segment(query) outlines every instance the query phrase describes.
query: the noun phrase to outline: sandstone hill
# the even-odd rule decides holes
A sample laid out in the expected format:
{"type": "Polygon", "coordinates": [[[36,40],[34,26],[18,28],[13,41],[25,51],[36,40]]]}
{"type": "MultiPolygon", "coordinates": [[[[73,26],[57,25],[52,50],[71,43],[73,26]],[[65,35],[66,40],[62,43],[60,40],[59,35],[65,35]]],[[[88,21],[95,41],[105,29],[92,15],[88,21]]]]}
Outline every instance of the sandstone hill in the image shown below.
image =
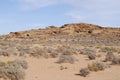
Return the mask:
{"type": "Polygon", "coordinates": [[[4,35],[0,37],[1,40],[10,40],[14,41],[15,40],[32,41],[36,41],[49,42],[49,41],[54,42],[61,42],[61,43],[65,41],[66,39],[66,42],[71,43],[76,43],[84,45],[86,44],[91,45],[95,44],[106,45],[120,45],[120,28],[104,27],[98,25],[83,23],[78,23],[76,24],[66,24],[60,27],[53,26],[49,26],[43,29],[35,29],[26,31],[16,32],[11,32],[7,35],[4,35]]]}
{"type": "Polygon", "coordinates": [[[66,24],[60,27],[53,26],[49,26],[45,28],[41,29],[35,29],[17,32],[10,32],[9,34],[3,35],[0,36],[0,80],[120,80],[120,75],[119,77],[120,71],[120,28],[104,27],[98,25],[82,23],[77,23],[79,24],[66,24]]]}

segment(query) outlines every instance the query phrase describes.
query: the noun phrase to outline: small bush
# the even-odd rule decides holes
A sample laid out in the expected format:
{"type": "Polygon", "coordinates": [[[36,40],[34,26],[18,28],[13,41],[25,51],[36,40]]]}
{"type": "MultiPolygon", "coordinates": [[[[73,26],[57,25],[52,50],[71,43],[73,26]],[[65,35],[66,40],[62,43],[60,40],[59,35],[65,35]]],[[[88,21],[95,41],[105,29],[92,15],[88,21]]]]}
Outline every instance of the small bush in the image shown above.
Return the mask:
{"type": "Polygon", "coordinates": [[[55,49],[51,48],[46,47],[48,48],[46,48],[45,46],[44,50],[48,53],[53,53],[51,52],[55,49]]]}
{"type": "Polygon", "coordinates": [[[89,55],[91,53],[97,53],[93,50],[88,48],[85,48],[81,50],[80,53],[81,54],[85,55],[89,55]]]}
{"type": "Polygon", "coordinates": [[[0,67],[3,66],[7,65],[6,64],[5,62],[0,61],[0,67]]]}
{"type": "Polygon", "coordinates": [[[28,67],[28,63],[24,60],[18,60],[18,59],[12,62],[14,63],[12,64],[20,66],[24,69],[27,69],[28,67]]]}
{"type": "Polygon", "coordinates": [[[65,55],[73,55],[73,54],[72,50],[68,49],[65,49],[62,54],[65,55]]]}
{"type": "Polygon", "coordinates": [[[115,57],[112,59],[112,63],[113,65],[120,64],[120,58],[119,57],[115,57]]]}
{"type": "Polygon", "coordinates": [[[9,57],[10,55],[11,54],[5,51],[1,51],[0,54],[1,56],[5,56],[9,57]]]}
{"type": "Polygon", "coordinates": [[[10,61],[8,62],[4,65],[0,66],[0,78],[2,78],[6,80],[24,80],[25,76],[25,71],[23,70],[27,67],[24,66],[23,68],[23,62],[19,62],[21,61],[18,62],[18,61],[10,61]],[[16,65],[16,62],[18,63],[16,65]]]}
{"type": "Polygon", "coordinates": [[[108,52],[106,56],[105,61],[112,61],[114,58],[115,57],[113,53],[112,52],[108,52]]]}
{"type": "Polygon", "coordinates": [[[7,65],[3,67],[0,67],[0,77],[2,77],[4,79],[17,80],[23,80],[25,77],[25,73],[23,69],[16,67],[14,67],[10,65],[7,65]]]}
{"type": "Polygon", "coordinates": [[[96,55],[92,53],[89,53],[88,56],[89,59],[92,60],[96,58],[96,55]]]}
{"type": "Polygon", "coordinates": [[[104,47],[100,49],[99,52],[117,52],[117,49],[116,49],[112,47],[104,47]]]}
{"type": "Polygon", "coordinates": [[[71,55],[61,55],[59,58],[58,63],[69,63],[73,64],[75,62],[75,58],[71,55]]]}
{"type": "Polygon", "coordinates": [[[53,58],[55,58],[59,56],[59,55],[56,51],[51,53],[50,52],[50,57],[53,58]]]}
{"type": "Polygon", "coordinates": [[[100,71],[105,69],[106,67],[107,66],[103,63],[99,62],[95,62],[91,64],[88,64],[88,67],[90,71],[100,71]]]}
{"type": "Polygon", "coordinates": [[[86,77],[90,72],[88,68],[82,68],[80,71],[80,75],[84,77],[86,77]]]}
{"type": "Polygon", "coordinates": [[[42,49],[35,49],[34,51],[33,49],[33,53],[32,56],[40,58],[39,57],[49,58],[47,57],[49,57],[46,51],[42,49]]]}

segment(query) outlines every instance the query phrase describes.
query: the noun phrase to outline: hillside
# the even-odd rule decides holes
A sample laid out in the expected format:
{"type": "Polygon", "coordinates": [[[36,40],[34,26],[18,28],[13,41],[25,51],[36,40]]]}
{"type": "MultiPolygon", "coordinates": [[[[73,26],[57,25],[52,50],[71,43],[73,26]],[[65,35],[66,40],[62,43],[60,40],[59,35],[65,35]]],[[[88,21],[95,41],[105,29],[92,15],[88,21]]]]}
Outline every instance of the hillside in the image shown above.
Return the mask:
{"type": "Polygon", "coordinates": [[[49,26],[45,28],[41,29],[35,29],[17,32],[10,32],[9,34],[3,35],[0,36],[0,80],[119,80],[120,78],[119,73],[120,75],[120,28],[104,27],[98,25],[83,23],[80,23],[76,24],[66,24],[60,27],[53,26],[49,26]]]}
{"type": "Polygon", "coordinates": [[[33,41],[33,40],[37,42],[38,41],[40,42],[41,41],[46,43],[50,41],[55,42],[65,42],[66,39],[66,42],[71,43],[75,43],[83,45],[83,42],[85,46],[86,44],[91,45],[108,45],[106,46],[118,45],[119,47],[120,43],[120,28],[116,28],[102,27],[97,25],[82,23],[78,23],[80,24],[66,24],[60,27],[53,26],[49,26],[44,29],[38,29],[34,30],[36,29],[26,31],[16,32],[11,32],[7,35],[1,36],[0,39],[3,40],[8,40],[12,41],[17,40],[33,41]]]}

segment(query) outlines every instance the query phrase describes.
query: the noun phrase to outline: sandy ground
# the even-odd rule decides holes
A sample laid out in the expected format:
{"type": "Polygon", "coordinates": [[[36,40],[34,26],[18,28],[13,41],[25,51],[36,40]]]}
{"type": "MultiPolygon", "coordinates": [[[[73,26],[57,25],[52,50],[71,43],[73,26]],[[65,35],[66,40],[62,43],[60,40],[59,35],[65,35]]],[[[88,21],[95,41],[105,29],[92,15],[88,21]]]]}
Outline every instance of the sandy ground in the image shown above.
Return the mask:
{"type": "Polygon", "coordinates": [[[26,71],[26,76],[25,80],[120,80],[120,66],[111,66],[111,68],[108,68],[103,71],[95,72],[91,72],[87,77],[83,77],[79,75],[79,71],[82,67],[86,67],[89,62],[90,62],[85,56],[81,55],[80,55],[78,56],[77,57],[78,61],[73,64],[66,63],[60,64],[56,63],[57,59],[57,58],[44,59],[44,58],[39,59],[30,57],[29,58],[17,57],[0,57],[0,60],[6,61],[8,60],[12,60],[20,58],[20,59],[24,59],[28,62],[29,66],[29,67],[26,71]],[[67,67],[67,69],[60,70],[60,66],[67,67]]]}

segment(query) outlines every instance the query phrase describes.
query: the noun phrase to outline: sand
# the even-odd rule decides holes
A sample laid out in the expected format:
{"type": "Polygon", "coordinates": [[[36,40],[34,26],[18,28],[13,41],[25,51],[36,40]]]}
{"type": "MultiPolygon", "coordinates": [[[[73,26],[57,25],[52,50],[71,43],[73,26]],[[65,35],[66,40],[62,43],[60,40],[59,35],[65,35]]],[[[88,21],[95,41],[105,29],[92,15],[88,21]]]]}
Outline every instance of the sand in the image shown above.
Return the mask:
{"type": "Polygon", "coordinates": [[[111,66],[111,67],[106,69],[103,71],[95,72],[91,72],[87,77],[83,77],[79,75],[79,72],[82,67],[86,67],[87,65],[90,61],[84,58],[86,58],[86,57],[82,55],[78,55],[77,57],[78,61],[77,61],[73,64],[66,63],[60,64],[59,64],[55,62],[59,59],[55,58],[51,58],[47,59],[41,58],[39,59],[31,57],[23,58],[25,57],[17,57],[13,56],[9,57],[1,57],[0,55],[0,60],[6,61],[10,60],[19,59],[23,59],[27,61],[29,65],[29,67],[26,71],[26,75],[25,80],[120,80],[120,75],[119,77],[120,71],[120,66],[111,66]],[[66,69],[61,70],[61,66],[66,67],[68,68],[66,69]]]}

